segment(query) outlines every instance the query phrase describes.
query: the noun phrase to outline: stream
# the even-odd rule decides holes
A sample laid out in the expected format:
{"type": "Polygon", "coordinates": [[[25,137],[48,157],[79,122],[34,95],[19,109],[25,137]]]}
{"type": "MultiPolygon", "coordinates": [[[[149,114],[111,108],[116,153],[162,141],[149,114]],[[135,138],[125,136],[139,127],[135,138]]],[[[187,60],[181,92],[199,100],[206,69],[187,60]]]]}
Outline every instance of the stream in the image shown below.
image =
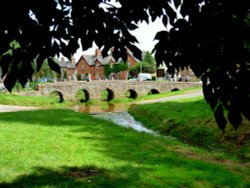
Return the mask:
{"type": "Polygon", "coordinates": [[[119,104],[110,104],[108,102],[106,106],[104,106],[86,105],[76,106],[74,110],[83,113],[88,113],[92,115],[92,116],[96,118],[105,119],[111,121],[116,124],[124,127],[131,128],[135,130],[140,132],[144,132],[152,134],[157,134],[155,131],[145,128],[141,122],[135,120],[133,116],[132,116],[127,112],[129,107],[131,107],[129,105],[119,104]]]}
{"type": "Polygon", "coordinates": [[[132,116],[127,112],[108,112],[104,113],[94,114],[91,116],[98,118],[105,119],[113,122],[117,124],[118,125],[125,127],[134,129],[135,130],[140,132],[144,132],[153,134],[157,134],[155,131],[148,129],[143,126],[143,124],[138,121],[135,120],[133,116],[132,116]]]}
{"type": "MultiPolygon", "coordinates": [[[[135,104],[131,104],[129,105],[125,104],[121,104],[105,103],[107,104],[103,106],[87,105],[78,106],[75,110],[79,112],[92,114],[93,117],[99,118],[106,119],[113,122],[118,125],[125,127],[131,128],[137,131],[144,132],[157,135],[158,133],[143,126],[143,124],[138,121],[135,120],[133,116],[131,116],[128,112],[129,107],[131,107],[131,105],[137,105],[135,104]]],[[[198,92],[192,92],[181,95],[175,96],[171,96],[164,99],[159,99],[148,101],[147,100],[146,103],[151,102],[161,102],[170,101],[178,99],[194,97],[201,96],[203,92],[199,91],[196,91],[198,92]]],[[[142,104],[146,102],[142,101],[136,104],[142,104]]],[[[170,138],[175,138],[170,136],[166,136],[170,138]]]]}

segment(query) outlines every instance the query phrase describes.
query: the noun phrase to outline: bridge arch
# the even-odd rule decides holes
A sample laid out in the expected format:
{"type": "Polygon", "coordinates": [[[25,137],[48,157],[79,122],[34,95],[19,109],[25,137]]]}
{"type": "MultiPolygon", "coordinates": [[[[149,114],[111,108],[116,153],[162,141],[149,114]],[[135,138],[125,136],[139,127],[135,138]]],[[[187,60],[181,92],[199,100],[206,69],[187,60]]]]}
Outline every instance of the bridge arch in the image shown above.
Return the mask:
{"type": "Polygon", "coordinates": [[[88,90],[84,89],[81,89],[77,91],[75,96],[76,100],[82,103],[86,102],[90,100],[90,95],[88,90]]]}
{"type": "Polygon", "coordinates": [[[181,90],[178,88],[175,88],[171,89],[171,92],[177,91],[181,90]]]}
{"type": "Polygon", "coordinates": [[[133,89],[129,89],[126,93],[125,96],[129,98],[136,99],[138,97],[138,93],[134,90],[133,89]]]}
{"type": "Polygon", "coordinates": [[[49,93],[51,94],[48,95],[52,96],[55,96],[59,98],[58,102],[61,103],[65,102],[64,101],[64,98],[62,93],[59,91],[55,90],[49,93]]]}
{"type": "Polygon", "coordinates": [[[106,101],[110,101],[114,99],[115,95],[114,96],[114,91],[108,88],[107,88],[103,90],[102,93],[102,100],[106,101]]]}
{"type": "Polygon", "coordinates": [[[152,95],[156,94],[159,94],[160,92],[156,89],[151,89],[148,94],[154,94],[152,95]]]}

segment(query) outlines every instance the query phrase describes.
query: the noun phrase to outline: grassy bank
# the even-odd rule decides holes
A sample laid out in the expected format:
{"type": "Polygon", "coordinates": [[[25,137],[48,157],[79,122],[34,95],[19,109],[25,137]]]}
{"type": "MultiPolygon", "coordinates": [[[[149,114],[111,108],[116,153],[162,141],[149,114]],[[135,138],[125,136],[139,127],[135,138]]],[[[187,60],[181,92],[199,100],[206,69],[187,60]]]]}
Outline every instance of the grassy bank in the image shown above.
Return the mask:
{"type": "Polygon", "coordinates": [[[59,103],[59,101],[58,97],[54,96],[46,97],[48,96],[26,96],[20,95],[16,93],[9,93],[5,92],[7,93],[0,93],[0,104],[7,105],[27,106],[41,107],[48,108],[58,108],[67,107],[75,105],[73,102],[68,101],[62,102],[64,103],[59,103]]]}
{"type": "Polygon", "coordinates": [[[146,187],[157,187],[161,188],[172,187],[183,187],[198,188],[231,187],[244,188],[250,186],[248,168],[245,164],[235,161],[228,160],[222,163],[212,154],[205,150],[189,146],[171,138],[151,135],[124,128],[103,120],[95,119],[88,115],[78,113],[68,110],[40,110],[36,111],[17,112],[7,113],[0,113],[0,141],[1,145],[0,154],[0,187],[51,187],[55,188],[68,187],[109,187],[121,188],[146,187]]]}
{"type": "Polygon", "coordinates": [[[136,99],[126,98],[118,99],[114,99],[114,102],[117,103],[125,103],[141,101],[146,100],[150,100],[163,98],[173,96],[184,94],[192,92],[201,91],[201,86],[196,86],[188,88],[181,90],[179,90],[171,92],[165,92],[157,94],[150,94],[142,96],[137,97],[136,99]]]}
{"type": "Polygon", "coordinates": [[[249,138],[250,134],[250,129],[249,122],[245,121],[241,127],[236,131],[228,124],[225,135],[217,126],[213,114],[209,107],[201,97],[182,100],[171,102],[150,104],[144,105],[139,105],[131,107],[129,111],[135,118],[143,123],[147,127],[158,131],[164,135],[170,135],[176,137],[182,141],[190,144],[208,149],[210,151],[221,151],[230,156],[239,158],[243,161],[250,161],[250,142],[249,138]]]}

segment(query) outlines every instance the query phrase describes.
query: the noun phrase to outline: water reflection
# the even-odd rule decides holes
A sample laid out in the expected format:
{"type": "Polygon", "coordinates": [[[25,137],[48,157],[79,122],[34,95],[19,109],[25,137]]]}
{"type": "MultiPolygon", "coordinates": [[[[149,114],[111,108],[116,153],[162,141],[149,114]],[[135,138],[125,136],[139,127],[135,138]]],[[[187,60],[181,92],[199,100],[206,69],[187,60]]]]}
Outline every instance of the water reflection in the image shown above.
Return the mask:
{"type": "Polygon", "coordinates": [[[88,113],[93,114],[97,113],[112,112],[123,112],[127,111],[130,105],[126,104],[116,104],[108,102],[101,105],[84,104],[80,105],[75,107],[75,111],[83,113],[88,113]]]}
{"type": "Polygon", "coordinates": [[[137,121],[127,112],[129,107],[135,104],[115,104],[108,102],[106,104],[100,105],[92,105],[86,104],[80,105],[75,108],[76,111],[83,113],[87,113],[92,114],[93,117],[98,118],[105,119],[113,122],[118,125],[136,130],[136,131],[149,133],[154,134],[158,134],[152,130],[145,128],[141,123],[137,121]]]}

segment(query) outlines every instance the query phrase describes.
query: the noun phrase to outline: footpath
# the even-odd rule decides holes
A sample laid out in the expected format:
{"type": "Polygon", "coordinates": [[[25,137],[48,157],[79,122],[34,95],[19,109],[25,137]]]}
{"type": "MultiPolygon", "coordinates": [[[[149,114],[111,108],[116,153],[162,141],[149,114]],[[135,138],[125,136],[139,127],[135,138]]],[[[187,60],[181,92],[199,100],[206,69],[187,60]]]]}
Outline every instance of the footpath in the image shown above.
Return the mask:
{"type": "Polygon", "coordinates": [[[22,106],[7,105],[0,105],[0,112],[11,112],[18,111],[31,110],[35,110],[40,108],[37,107],[28,107],[24,106],[26,107],[22,106]]]}
{"type": "Polygon", "coordinates": [[[164,102],[176,100],[181,99],[191,98],[201,96],[203,96],[203,92],[201,91],[193,91],[195,92],[190,92],[183,94],[172,96],[162,98],[158,99],[147,100],[135,102],[134,104],[146,104],[151,103],[164,102]]]}

